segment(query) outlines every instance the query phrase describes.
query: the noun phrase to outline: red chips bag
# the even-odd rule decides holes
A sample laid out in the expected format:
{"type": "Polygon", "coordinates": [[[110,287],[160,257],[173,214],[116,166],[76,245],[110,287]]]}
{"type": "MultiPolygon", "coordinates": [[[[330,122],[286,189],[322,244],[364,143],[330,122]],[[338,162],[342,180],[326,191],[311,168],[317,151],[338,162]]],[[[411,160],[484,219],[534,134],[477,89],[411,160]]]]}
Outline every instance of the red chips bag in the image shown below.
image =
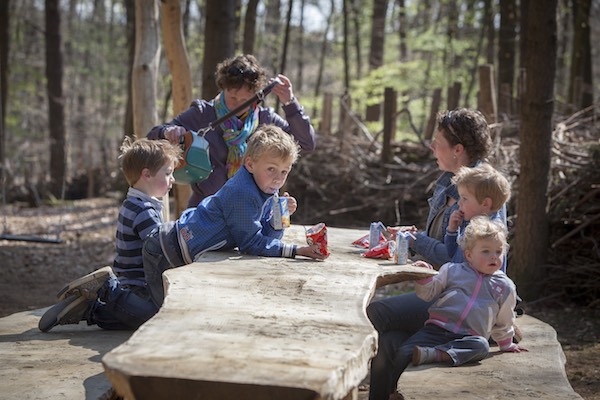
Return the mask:
{"type": "Polygon", "coordinates": [[[369,258],[388,259],[393,258],[395,254],[396,245],[394,241],[386,241],[371,249],[362,254],[362,256],[369,258]]]}
{"type": "Polygon", "coordinates": [[[352,242],[353,245],[359,247],[364,248],[368,248],[369,246],[369,238],[370,234],[368,232],[367,234],[360,238],[352,242]]]}
{"type": "Polygon", "coordinates": [[[327,229],[324,223],[320,223],[306,230],[306,236],[308,245],[317,245],[319,253],[327,257],[329,254],[327,247],[327,229]]]}

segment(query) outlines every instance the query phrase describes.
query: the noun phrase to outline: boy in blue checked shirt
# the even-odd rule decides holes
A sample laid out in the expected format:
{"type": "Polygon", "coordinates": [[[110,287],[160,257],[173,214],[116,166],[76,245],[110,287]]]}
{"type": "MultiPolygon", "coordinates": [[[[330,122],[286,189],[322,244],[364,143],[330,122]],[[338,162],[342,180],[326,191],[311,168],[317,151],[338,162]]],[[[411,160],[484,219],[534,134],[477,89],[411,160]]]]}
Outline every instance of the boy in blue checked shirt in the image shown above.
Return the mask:
{"type": "MultiPolygon", "coordinates": [[[[143,253],[144,268],[148,286],[155,304],[160,308],[164,299],[164,292],[162,274],[165,270],[191,263],[199,256],[208,251],[238,249],[241,253],[260,256],[293,258],[299,255],[315,259],[327,258],[317,251],[316,247],[289,244],[282,241],[283,231],[272,226],[274,196],[285,183],[288,175],[299,154],[299,147],[292,137],[275,125],[263,125],[248,140],[242,167],[217,193],[204,199],[196,208],[190,208],[184,211],[178,220],[163,224],[149,235],[144,244],[143,253]]],[[[290,215],[294,213],[297,207],[297,201],[286,193],[290,215]]]]}

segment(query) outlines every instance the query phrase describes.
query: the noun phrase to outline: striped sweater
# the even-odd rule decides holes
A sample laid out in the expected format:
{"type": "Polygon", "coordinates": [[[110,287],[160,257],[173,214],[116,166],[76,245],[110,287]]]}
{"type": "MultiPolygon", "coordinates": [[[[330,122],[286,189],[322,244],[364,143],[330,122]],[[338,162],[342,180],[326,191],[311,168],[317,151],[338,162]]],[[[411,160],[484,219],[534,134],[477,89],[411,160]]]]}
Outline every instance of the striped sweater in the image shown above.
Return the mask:
{"type": "Polygon", "coordinates": [[[144,286],[145,281],[142,258],[142,247],[144,238],[155,228],[162,223],[162,212],[163,204],[161,200],[150,196],[130,186],[126,198],[123,202],[119,212],[116,235],[116,255],[113,265],[113,270],[118,277],[121,284],[144,286]]]}

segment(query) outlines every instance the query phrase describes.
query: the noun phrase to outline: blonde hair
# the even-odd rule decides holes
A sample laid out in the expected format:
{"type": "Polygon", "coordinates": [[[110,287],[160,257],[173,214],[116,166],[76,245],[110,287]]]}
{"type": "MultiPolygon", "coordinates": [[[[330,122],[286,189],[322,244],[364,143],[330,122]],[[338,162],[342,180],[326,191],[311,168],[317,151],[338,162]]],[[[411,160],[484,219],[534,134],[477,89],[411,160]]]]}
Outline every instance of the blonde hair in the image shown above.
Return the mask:
{"type": "Polygon", "coordinates": [[[452,179],[452,181],[457,187],[461,186],[466,188],[474,194],[477,201],[481,204],[488,196],[492,201],[491,212],[499,211],[503,205],[510,198],[510,184],[506,178],[489,164],[483,163],[475,167],[461,167],[452,179]]]}
{"type": "Polygon", "coordinates": [[[245,154],[245,158],[249,158],[256,161],[262,156],[267,153],[270,155],[286,160],[291,159],[293,165],[299,157],[300,148],[298,144],[292,136],[284,131],[280,127],[273,125],[263,125],[258,128],[250,137],[247,142],[247,148],[245,154]]]}
{"type": "Polygon", "coordinates": [[[132,186],[139,180],[143,169],[147,168],[153,177],[167,162],[171,162],[176,166],[181,157],[182,153],[181,147],[172,144],[166,140],[150,140],[146,138],[136,139],[127,135],[124,140],[120,148],[119,160],[121,165],[121,169],[129,185],[132,186]]]}
{"type": "Polygon", "coordinates": [[[458,243],[463,251],[472,250],[478,241],[488,239],[498,239],[502,244],[503,254],[506,254],[508,250],[508,246],[507,237],[508,233],[506,227],[501,223],[497,221],[493,221],[484,216],[477,216],[472,219],[465,229],[464,234],[458,238],[458,243]]]}

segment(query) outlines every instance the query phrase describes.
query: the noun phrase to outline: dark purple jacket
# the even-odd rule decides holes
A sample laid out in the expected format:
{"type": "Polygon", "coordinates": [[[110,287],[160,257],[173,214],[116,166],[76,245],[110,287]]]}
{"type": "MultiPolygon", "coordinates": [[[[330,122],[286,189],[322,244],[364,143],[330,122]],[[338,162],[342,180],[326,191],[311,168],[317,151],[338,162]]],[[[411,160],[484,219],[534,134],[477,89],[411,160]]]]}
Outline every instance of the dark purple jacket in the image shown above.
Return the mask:
{"type": "MultiPolygon", "coordinates": [[[[291,104],[282,107],[285,113],[285,119],[275,113],[272,108],[259,107],[259,125],[266,124],[272,124],[280,127],[286,132],[292,135],[298,142],[304,153],[312,152],[316,145],[316,135],[308,116],[304,115],[303,109],[295,99],[291,104]]],[[[226,162],[228,150],[223,137],[223,131],[218,125],[204,136],[209,143],[209,153],[213,171],[206,180],[191,185],[193,192],[188,203],[188,207],[196,207],[202,199],[217,192],[227,181],[226,162]]],[[[150,139],[164,139],[164,129],[169,126],[176,125],[182,126],[187,130],[198,131],[208,126],[210,122],[217,120],[215,108],[207,101],[198,99],[193,101],[189,109],[181,113],[170,122],[155,127],[146,135],[150,139]]]]}

